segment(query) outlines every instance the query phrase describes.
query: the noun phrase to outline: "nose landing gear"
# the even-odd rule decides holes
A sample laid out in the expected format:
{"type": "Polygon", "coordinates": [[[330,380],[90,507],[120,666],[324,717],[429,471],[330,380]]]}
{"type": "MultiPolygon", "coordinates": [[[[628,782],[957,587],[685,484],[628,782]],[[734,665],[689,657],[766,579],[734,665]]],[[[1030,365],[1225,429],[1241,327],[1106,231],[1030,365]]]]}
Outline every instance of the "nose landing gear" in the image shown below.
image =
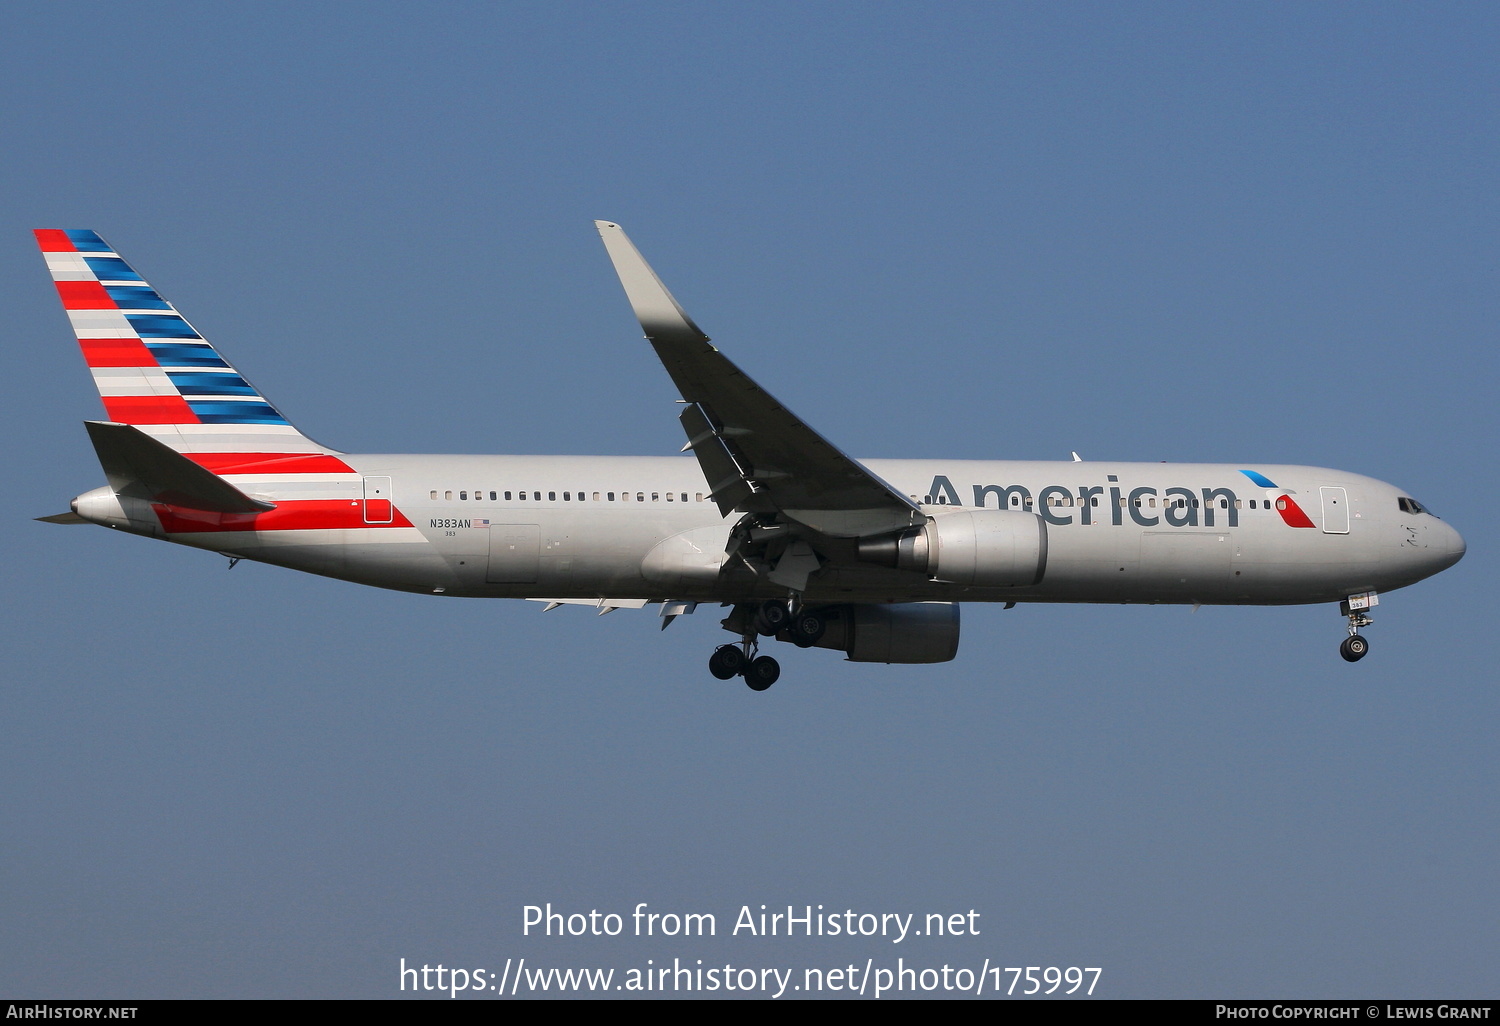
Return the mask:
{"type": "MultiPolygon", "coordinates": [[[[1362,658],[1368,651],[1368,641],[1358,634],[1352,634],[1340,644],[1340,654],[1346,661],[1355,662],[1362,658]]],[[[1366,624],[1372,621],[1365,617],[1366,624]]]]}
{"type": "Polygon", "coordinates": [[[1356,662],[1367,654],[1369,647],[1368,640],[1359,634],[1359,629],[1371,625],[1374,621],[1365,611],[1378,603],[1378,596],[1373,592],[1351,596],[1340,603],[1340,612],[1346,616],[1348,621],[1348,637],[1341,643],[1339,651],[1343,659],[1349,662],[1356,662]]]}

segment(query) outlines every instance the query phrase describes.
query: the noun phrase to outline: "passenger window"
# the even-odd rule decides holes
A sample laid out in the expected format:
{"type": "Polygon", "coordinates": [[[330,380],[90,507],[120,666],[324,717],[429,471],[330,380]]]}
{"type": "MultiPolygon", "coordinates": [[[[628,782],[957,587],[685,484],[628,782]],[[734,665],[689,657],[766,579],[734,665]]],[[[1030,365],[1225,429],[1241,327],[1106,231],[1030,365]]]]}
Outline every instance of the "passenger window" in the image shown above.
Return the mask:
{"type": "Polygon", "coordinates": [[[430,490],[430,498],[435,501],[438,497],[438,493],[437,490],[430,490]]]}
{"type": "Polygon", "coordinates": [[[446,490],[444,495],[445,500],[450,501],[453,499],[453,492],[450,490],[446,490]]]}
{"type": "Polygon", "coordinates": [[[1276,502],[1276,508],[1279,510],[1284,510],[1287,508],[1285,499],[1277,499],[1276,502]]]}
{"type": "Polygon", "coordinates": [[[600,501],[600,492],[596,491],[592,493],[592,501],[600,501]]]}
{"type": "Polygon", "coordinates": [[[651,498],[653,502],[659,501],[659,494],[653,491],[651,498]]]}
{"type": "Polygon", "coordinates": [[[1229,507],[1227,499],[1220,499],[1219,504],[1221,509],[1228,509],[1229,507]]]}
{"type": "Polygon", "coordinates": [[[607,500],[612,502],[615,501],[615,493],[611,491],[607,493],[607,500]]]}
{"type": "Polygon", "coordinates": [[[548,496],[549,501],[556,501],[556,493],[549,491],[548,496]]]}
{"type": "Polygon", "coordinates": [[[497,493],[494,491],[489,491],[489,498],[492,502],[497,500],[497,493]]]}
{"type": "Polygon", "coordinates": [[[636,495],[636,501],[641,502],[645,502],[644,493],[638,492],[636,495]]]}
{"type": "Polygon", "coordinates": [[[704,501],[704,497],[703,493],[696,493],[696,500],[694,501],[700,502],[704,501]]]}
{"type": "Polygon", "coordinates": [[[687,502],[688,500],[687,493],[681,493],[680,497],[682,502],[687,502]]]}
{"type": "Polygon", "coordinates": [[[565,491],[563,494],[564,501],[571,501],[570,496],[570,492],[565,491]]]}
{"type": "Polygon", "coordinates": [[[511,501],[512,497],[512,493],[509,491],[504,492],[504,497],[506,501],[511,501]]]}
{"type": "Polygon", "coordinates": [[[670,502],[675,500],[675,497],[673,493],[666,493],[666,501],[670,502]]]}

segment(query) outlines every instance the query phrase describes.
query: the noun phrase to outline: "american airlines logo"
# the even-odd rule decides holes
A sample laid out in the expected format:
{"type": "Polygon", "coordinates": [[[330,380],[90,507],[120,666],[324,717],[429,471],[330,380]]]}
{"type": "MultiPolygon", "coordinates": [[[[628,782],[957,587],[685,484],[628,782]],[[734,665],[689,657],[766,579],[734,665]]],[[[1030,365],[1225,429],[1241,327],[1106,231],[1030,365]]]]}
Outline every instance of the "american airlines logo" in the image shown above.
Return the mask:
{"type": "MultiPolygon", "coordinates": [[[[1026,485],[972,484],[972,507],[998,506],[1003,509],[1022,509],[1038,513],[1046,523],[1061,526],[1074,524],[1089,525],[1096,522],[1092,515],[1075,515],[1072,510],[1108,507],[1110,525],[1123,526],[1126,517],[1140,527],[1238,527],[1241,500],[1232,489],[1225,487],[1193,489],[1176,485],[1162,489],[1144,485],[1127,491],[1117,483],[1073,488],[1060,485],[1045,485],[1034,493],[1026,485]]],[[[1316,526],[1290,496],[1284,492],[1264,500],[1267,509],[1274,507],[1288,526],[1312,528],[1316,526]]],[[[946,475],[936,475],[924,500],[929,503],[963,505],[958,489],[946,475]]],[[[1251,471],[1241,471],[1256,484],[1278,492],[1276,486],[1262,475],[1251,471]]]]}

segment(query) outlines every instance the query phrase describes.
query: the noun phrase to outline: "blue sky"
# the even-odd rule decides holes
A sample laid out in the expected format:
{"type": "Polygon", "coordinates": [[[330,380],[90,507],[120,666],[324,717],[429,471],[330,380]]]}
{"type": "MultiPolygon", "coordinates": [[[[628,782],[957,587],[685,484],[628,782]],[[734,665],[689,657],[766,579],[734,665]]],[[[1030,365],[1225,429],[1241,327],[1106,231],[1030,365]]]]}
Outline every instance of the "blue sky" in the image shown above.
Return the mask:
{"type": "Polygon", "coordinates": [[[3,355],[11,482],[0,783],[0,993],[11,996],[399,996],[398,961],[499,969],[506,958],[628,969],[675,958],[789,967],[877,963],[1099,965],[1106,997],[1494,996],[1497,980],[1497,702],[1488,650],[1496,369],[1500,16],[1491,5],[872,4],[216,5],[16,5],[0,51],[0,284],[10,313],[3,355]],[[28,229],[91,226],[116,246],[305,431],[345,451],[666,454],[681,446],[671,383],[643,344],[590,220],[619,221],[717,345],[836,444],[861,456],[1286,462],[1339,467],[1398,483],[1464,532],[1470,553],[1454,570],[1382,601],[1365,662],[1344,665],[1335,608],[966,607],[959,659],[936,668],[849,665],[824,652],[785,654],[782,681],[764,696],[712,681],[703,664],[722,634],[708,609],[659,633],[651,616],[389,594],[87,529],[34,524],[101,478],[79,422],[101,413],[28,229]],[[724,937],[741,905],[908,913],[980,911],[981,936],[914,942],[724,937]],[[563,910],[714,912],[722,925],[714,940],[522,937],[522,906],[549,902],[563,910]]]}

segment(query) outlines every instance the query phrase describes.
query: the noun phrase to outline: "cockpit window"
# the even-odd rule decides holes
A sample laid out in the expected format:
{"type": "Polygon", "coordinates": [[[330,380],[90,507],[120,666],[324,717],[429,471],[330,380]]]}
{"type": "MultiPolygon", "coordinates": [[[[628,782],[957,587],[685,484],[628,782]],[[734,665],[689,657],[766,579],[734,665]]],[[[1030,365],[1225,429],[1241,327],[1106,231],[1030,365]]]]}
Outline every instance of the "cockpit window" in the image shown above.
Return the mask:
{"type": "Polygon", "coordinates": [[[1408,513],[1415,514],[1428,513],[1428,510],[1415,500],[1409,497],[1398,497],[1398,505],[1401,511],[1408,513]]]}

